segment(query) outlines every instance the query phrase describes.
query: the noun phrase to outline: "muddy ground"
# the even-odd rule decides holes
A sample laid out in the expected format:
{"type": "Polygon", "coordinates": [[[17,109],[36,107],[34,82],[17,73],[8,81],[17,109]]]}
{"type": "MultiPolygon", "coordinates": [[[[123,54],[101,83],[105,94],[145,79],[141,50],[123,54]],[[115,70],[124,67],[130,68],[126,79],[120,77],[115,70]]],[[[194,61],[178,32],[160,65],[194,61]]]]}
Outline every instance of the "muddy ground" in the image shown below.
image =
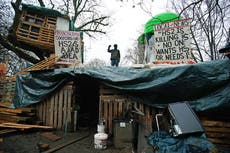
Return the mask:
{"type": "MultiPolygon", "coordinates": [[[[41,153],[39,152],[48,153],[52,153],[50,152],[59,153],[132,153],[133,149],[131,144],[126,147],[119,149],[115,148],[112,143],[112,139],[108,139],[107,148],[103,150],[101,149],[95,149],[94,144],[94,134],[96,133],[96,129],[80,129],[82,130],[77,130],[77,132],[71,133],[72,132],[66,133],[62,131],[46,131],[42,130],[40,131],[38,130],[24,131],[12,133],[0,138],[2,142],[0,140],[0,153],[41,153]],[[60,139],[56,140],[52,140],[49,138],[44,136],[43,134],[48,132],[49,133],[55,134],[53,135],[60,137],[60,139]],[[38,144],[48,144],[49,148],[44,152],[44,149],[43,151],[39,150],[38,144]]],[[[230,152],[230,148],[226,148],[222,149],[220,148],[219,153],[228,153],[230,152]]],[[[153,151],[150,145],[146,147],[147,149],[143,152],[148,153],[152,153],[153,151]]]]}
{"type": "Polygon", "coordinates": [[[42,133],[46,132],[48,131],[25,131],[13,133],[2,138],[3,142],[0,142],[0,153],[38,153],[43,152],[39,150],[38,144],[48,144],[49,146],[48,152],[49,150],[51,153],[53,148],[53,152],[58,153],[131,153],[132,149],[131,145],[121,149],[115,149],[112,144],[111,140],[109,139],[107,144],[107,148],[103,150],[101,149],[95,149],[94,144],[94,135],[97,131],[93,129],[87,130],[83,129],[85,130],[78,130],[77,132],[73,133],[65,133],[61,131],[51,131],[52,134],[53,132],[56,136],[60,136],[61,138],[55,141],[43,136],[42,133]],[[68,145],[65,144],[70,144],[68,145]]]}

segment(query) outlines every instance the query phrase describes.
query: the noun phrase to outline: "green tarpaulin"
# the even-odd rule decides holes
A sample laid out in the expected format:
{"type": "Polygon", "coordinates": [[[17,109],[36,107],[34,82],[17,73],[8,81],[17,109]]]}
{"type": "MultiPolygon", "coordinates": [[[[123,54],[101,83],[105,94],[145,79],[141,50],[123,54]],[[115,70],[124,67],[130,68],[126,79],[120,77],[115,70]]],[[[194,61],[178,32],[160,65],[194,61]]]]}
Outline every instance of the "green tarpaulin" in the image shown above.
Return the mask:
{"type": "Polygon", "coordinates": [[[223,109],[228,110],[230,107],[230,60],[219,60],[217,61],[205,62],[197,64],[180,66],[175,66],[160,68],[153,68],[137,69],[126,67],[105,67],[93,68],[69,69],[56,69],[52,71],[38,71],[27,74],[19,75],[17,76],[14,101],[15,107],[21,107],[40,102],[46,97],[50,95],[68,82],[83,77],[90,77],[98,81],[100,81],[111,87],[118,89],[125,92],[138,100],[138,102],[146,104],[153,107],[166,107],[168,103],[179,102],[183,102],[187,101],[195,110],[199,111],[215,109],[223,109]]]}
{"type": "Polygon", "coordinates": [[[175,20],[178,20],[179,18],[179,16],[175,13],[169,12],[166,12],[158,14],[150,19],[145,25],[144,33],[146,34],[147,33],[152,33],[154,32],[153,25],[159,24],[175,20]]]}
{"type": "Polygon", "coordinates": [[[56,10],[51,9],[44,7],[37,6],[29,4],[24,4],[23,2],[22,7],[22,9],[25,10],[35,12],[39,14],[42,14],[48,16],[60,17],[64,17],[69,19],[69,18],[68,16],[63,14],[56,10]]]}

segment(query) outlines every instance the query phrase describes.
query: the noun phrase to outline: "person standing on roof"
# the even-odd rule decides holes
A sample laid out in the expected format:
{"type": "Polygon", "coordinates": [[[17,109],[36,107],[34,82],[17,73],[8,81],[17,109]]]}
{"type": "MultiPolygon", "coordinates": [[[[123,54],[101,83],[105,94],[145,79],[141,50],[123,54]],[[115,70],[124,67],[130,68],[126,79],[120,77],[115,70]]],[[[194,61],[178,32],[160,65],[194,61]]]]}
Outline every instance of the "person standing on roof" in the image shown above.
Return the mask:
{"type": "Polygon", "coordinates": [[[117,44],[114,44],[114,49],[110,49],[111,45],[108,46],[108,52],[111,53],[111,59],[110,57],[111,62],[111,66],[116,66],[116,68],[119,64],[120,60],[120,52],[118,48],[117,44]]]}

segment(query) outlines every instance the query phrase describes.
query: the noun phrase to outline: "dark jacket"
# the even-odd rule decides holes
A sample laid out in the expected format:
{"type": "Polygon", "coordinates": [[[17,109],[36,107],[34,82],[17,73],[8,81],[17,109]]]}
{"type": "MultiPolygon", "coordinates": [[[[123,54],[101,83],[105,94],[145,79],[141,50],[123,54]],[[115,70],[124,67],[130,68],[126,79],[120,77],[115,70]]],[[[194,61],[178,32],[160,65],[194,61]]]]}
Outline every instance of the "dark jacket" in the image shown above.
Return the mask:
{"type": "Polygon", "coordinates": [[[109,59],[113,60],[111,59],[120,60],[120,51],[117,49],[109,49],[108,47],[108,52],[112,53],[111,54],[111,58],[109,59]]]}

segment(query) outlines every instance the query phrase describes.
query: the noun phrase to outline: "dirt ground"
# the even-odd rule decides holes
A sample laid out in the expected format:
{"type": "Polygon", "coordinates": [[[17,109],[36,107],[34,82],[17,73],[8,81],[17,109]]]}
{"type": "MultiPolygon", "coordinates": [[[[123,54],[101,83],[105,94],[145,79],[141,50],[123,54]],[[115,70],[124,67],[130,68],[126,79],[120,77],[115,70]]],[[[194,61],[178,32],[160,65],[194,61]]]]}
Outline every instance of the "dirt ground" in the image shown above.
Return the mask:
{"type": "Polygon", "coordinates": [[[129,147],[121,149],[115,149],[112,145],[111,140],[109,139],[107,144],[107,148],[103,150],[101,149],[95,149],[94,144],[94,135],[96,132],[96,130],[92,129],[88,130],[78,130],[77,132],[73,133],[65,133],[61,131],[50,131],[56,135],[61,137],[61,138],[55,141],[51,140],[46,137],[45,137],[41,134],[48,131],[28,131],[13,133],[2,138],[3,142],[0,142],[0,153],[38,153],[43,152],[39,150],[38,144],[49,144],[49,150],[47,151],[58,153],[132,153],[132,147],[129,146],[129,147]],[[79,140],[78,141],[79,138],[83,138],[79,140]],[[72,141],[76,140],[76,142],[72,141]],[[69,145],[65,145],[68,144],[69,142],[69,145]],[[51,150],[53,149],[54,151],[51,150]]]}
{"type": "MultiPolygon", "coordinates": [[[[62,131],[46,131],[38,130],[26,131],[16,132],[9,135],[5,135],[5,136],[0,138],[1,141],[2,138],[2,142],[0,141],[0,153],[42,153],[40,152],[47,153],[133,153],[132,145],[131,144],[124,148],[120,149],[116,149],[112,144],[112,140],[108,138],[107,148],[103,150],[101,149],[95,149],[94,144],[94,134],[96,133],[96,129],[80,129],[82,130],[77,130],[77,132],[71,133],[72,132],[66,133],[62,131]],[[56,137],[57,135],[61,138],[55,141],[49,138],[44,136],[43,133],[53,133],[56,137]],[[49,146],[48,150],[44,151],[39,150],[38,144],[48,144],[49,146]]],[[[222,148],[219,153],[229,153],[230,149],[226,147],[223,151],[222,148]]],[[[147,151],[144,152],[146,153],[153,153],[152,148],[148,147],[147,151]]]]}

